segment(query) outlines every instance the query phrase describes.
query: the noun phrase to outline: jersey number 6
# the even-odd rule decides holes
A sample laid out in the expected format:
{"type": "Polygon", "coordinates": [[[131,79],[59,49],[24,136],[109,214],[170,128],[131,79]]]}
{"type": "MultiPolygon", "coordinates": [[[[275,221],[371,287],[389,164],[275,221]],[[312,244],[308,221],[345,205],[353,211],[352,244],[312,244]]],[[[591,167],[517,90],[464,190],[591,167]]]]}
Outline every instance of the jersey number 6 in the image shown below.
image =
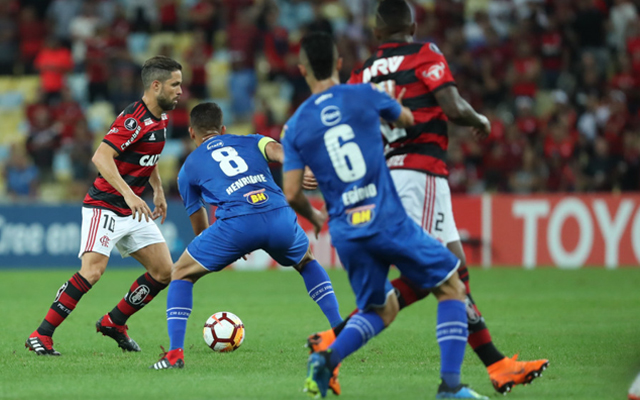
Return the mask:
{"type": "Polygon", "coordinates": [[[356,137],[353,130],[348,124],[342,124],[329,129],[324,136],[324,142],[334,168],[339,178],[344,182],[352,182],[362,178],[366,172],[366,166],[362,152],[357,143],[353,142],[346,142],[356,137]],[[341,147],[340,143],[341,139],[343,143],[341,147]]]}
{"type": "Polygon", "coordinates": [[[217,162],[218,162],[221,169],[227,176],[231,177],[247,171],[248,170],[248,166],[244,160],[240,157],[235,149],[231,147],[223,147],[215,150],[211,153],[211,157],[217,162]]]}

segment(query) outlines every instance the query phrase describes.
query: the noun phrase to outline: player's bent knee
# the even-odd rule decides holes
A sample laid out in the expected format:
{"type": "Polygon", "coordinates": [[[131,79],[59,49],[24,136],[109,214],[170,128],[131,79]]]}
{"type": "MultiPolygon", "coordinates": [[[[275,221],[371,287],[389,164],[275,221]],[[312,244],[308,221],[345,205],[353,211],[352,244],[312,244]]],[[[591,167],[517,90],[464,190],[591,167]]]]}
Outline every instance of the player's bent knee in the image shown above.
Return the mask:
{"type": "Polygon", "coordinates": [[[309,247],[305,255],[301,261],[296,265],[293,267],[299,272],[301,272],[306,264],[314,260],[315,258],[309,247]]]}
{"type": "Polygon", "coordinates": [[[93,252],[87,252],[82,255],[82,261],[81,268],[79,272],[81,276],[87,280],[91,285],[93,285],[98,282],[104,272],[105,272],[109,258],[101,254],[93,252]]]}
{"type": "Polygon", "coordinates": [[[187,280],[193,282],[197,281],[198,278],[210,272],[206,270],[185,251],[178,261],[172,266],[171,271],[171,281],[180,280],[187,280]]]}
{"type": "Polygon", "coordinates": [[[465,301],[466,295],[466,291],[464,285],[460,279],[457,274],[453,274],[449,279],[439,286],[433,290],[434,295],[438,298],[439,301],[450,300],[454,300],[465,301]]]}

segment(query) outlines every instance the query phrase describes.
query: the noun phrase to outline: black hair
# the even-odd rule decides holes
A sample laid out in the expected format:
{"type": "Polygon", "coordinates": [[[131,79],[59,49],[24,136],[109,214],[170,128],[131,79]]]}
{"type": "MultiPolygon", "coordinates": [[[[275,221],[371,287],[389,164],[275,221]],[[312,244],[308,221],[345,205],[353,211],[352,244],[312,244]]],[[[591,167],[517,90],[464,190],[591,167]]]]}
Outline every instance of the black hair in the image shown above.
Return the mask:
{"type": "Polygon", "coordinates": [[[159,55],[149,59],[143,64],[141,75],[144,89],[148,89],[153,81],[157,80],[163,82],[170,79],[172,71],[181,71],[182,67],[180,63],[166,56],[159,55]]]}
{"type": "Polygon", "coordinates": [[[306,35],[301,42],[301,47],[307,57],[309,64],[314,76],[317,80],[322,80],[330,78],[333,73],[334,67],[337,57],[337,51],[332,36],[324,32],[313,32],[306,35]]]}
{"type": "Polygon", "coordinates": [[[376,27],[382,29],[386,29],[388,34],[403,32],[410,28],[413,21],[412,11],[408,3],[404,0],[382,0],[377,7],[376,18],[376,27]]]}
{"type": "Polygon", "coordinates": [[[196,105],[190,112],[190,126],[199,133],[209,132],[214,130],[219,132],[222,126],[223,114],[221,108],[215,103],[211,102],[207,102],[196,105]]]}

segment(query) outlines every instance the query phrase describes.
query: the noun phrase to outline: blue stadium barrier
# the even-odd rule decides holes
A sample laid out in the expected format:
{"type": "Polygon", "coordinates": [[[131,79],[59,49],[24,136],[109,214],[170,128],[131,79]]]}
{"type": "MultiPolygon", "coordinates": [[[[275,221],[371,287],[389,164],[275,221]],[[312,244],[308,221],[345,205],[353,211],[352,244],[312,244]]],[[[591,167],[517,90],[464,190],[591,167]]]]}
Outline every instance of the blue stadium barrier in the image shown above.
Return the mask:
{"type": "MultiPolygon", "coordinates": [[[[81,204],[52,205],[35,204],[21,205],[0,205],[0,268],[41,268],[80,267],[80,261],[77,257],[80,245],[81,223],[81,204]]],[[[190,222],[181,202],[170,201],[168,205],[168,217],[163,225],[158,224],[168,244],[173,260],[177,260],[186,246],[194,237],[190,222]]],[[[121,267],[140,266],[131,256],[124,260],[115,248],[111,255],[109,267],[117,266],[121,267]]]]}

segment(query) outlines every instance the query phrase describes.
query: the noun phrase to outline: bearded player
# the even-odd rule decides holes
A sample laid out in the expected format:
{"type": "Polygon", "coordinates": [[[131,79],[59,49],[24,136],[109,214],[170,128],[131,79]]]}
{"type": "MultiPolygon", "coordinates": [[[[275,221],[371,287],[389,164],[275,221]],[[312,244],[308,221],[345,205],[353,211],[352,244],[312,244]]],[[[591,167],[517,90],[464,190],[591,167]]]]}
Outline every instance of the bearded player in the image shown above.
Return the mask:
{"type": "MultiPolygon", "coordinates": [[[[386,158],[394,183],[405,209],[410,217],[432,236],[442,243],[462,261],[457,273],[465,285],[469,335],[468,342],[486,367],[495,390],[501,393],[509,392],[514,385],[531,383],[548,365],[548,359],[525,362],[517,361],[517,355],[512,358],[505,357],[496,347],[481,315],[470,293],[469,276],[465,256],[453,216],[450,191],[447,180],[446,152],[448,144],[447,120],[462,126],[470,126],[476,139],[484,139],[490,134],[490,123],[486,117],[478,113],[460,96],[446,60],[434,43],[413,43],[416,27],[410,7],[404,0],[384,0],[378,5],[374,33],[381,44],[364,64],[363,68],[353,72],[349,83],[380,83],[389,87],[395,82],[397,91],[406,90],[402,103],[414,113],[415,125],[404,130],[387,125],[381,129],[387,146],[386,158]]],[[[404,276],[392,281],[398,296],[401,309],[427,296],[430,292],[421,290],[404,276]]],[[[316,352],[328,347],[348,320],[332,330],[312,335],[309,339],[309,346],[316,352]]],[[[339,389],[334,376],[330,387],[338,393],[339,389]]]]}
{"type": "Polygon", "coordinates": [[[25,347],[39,355],[61,355],[53,347],[52,337],[55,330],[73,310],[79,301],[98,281],[106,269],[111,252],[115,246],[123,257],[131,256],[143,265],[147,271],[134,282],[125,296],[115,307],[96,322],[96,330],[106,336],[113,338],[124,351],[140,351],[138,344],[128,336],[126,320],[149,302],[170,283],[172,262],[169,250],[159,229],[153,220],[161,217],[161,224],[166,219],[167,205],[156,163],[164,147],[168,117],[165,112],[174,109],[181,95],[182,68],[179,63],[167,57],[157,56],[146,61],[141,72],[144,89],[143,97],[129,106],[118,116],[92,158],[99,172],[83,203],[80,253],[81,269],[62,285],[42,323],[26,340],[25,347]],[[155,209],[153,213],[141,196],[148,182],[152,187],[155,209]]]}

